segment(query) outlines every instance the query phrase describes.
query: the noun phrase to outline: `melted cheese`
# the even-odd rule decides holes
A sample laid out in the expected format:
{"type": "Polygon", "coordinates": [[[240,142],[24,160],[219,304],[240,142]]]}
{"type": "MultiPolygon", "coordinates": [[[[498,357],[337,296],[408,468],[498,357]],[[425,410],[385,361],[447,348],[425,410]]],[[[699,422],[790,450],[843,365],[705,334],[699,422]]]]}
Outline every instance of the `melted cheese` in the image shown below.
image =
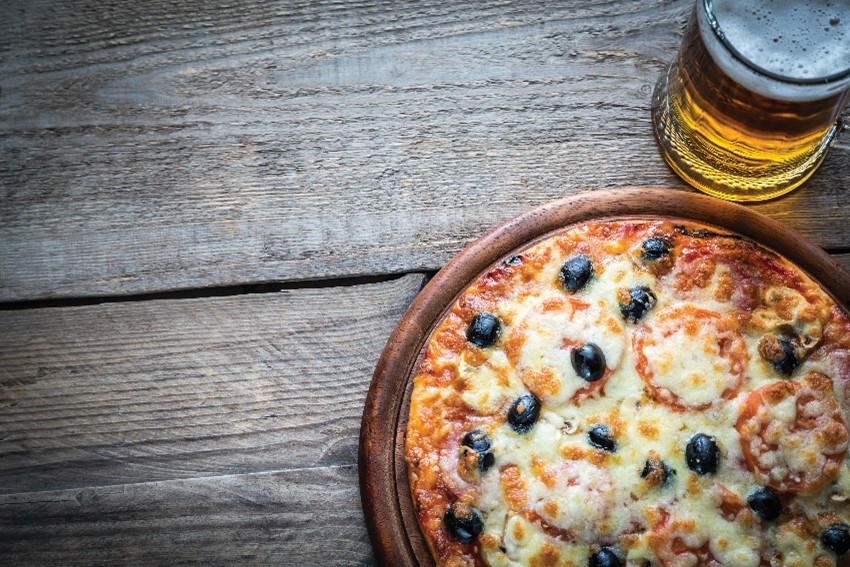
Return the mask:
{"type": "Polygon", "coordinates": [[[561,406],[588,384],[576,372],[571,361],[572,350],[586,343],[593,343],[600,347],[605,354],[606,366],[614,370],[619,366],[625,346],[625,339],[622,324],[611,316],[604,302],[584,303],[556,296],[540,298],[532,308],[528,309],[516,329],[514,338],[521,343],[516,367],[519,374],[530,390],[552,406],[561,406]]]}
{"type": "MultiPolygon", "coordinates": [[[[500,300],[474,298],[464,305],[483,306],[498,313],[503,325],[498,343],[482,351],[469,347],[449,363],[458,379],[456,397],[443,393],[446,406],[467,408],[462,427],[484,428],[493,444],[494,463],[475,484],[457,478],[457,443],[463,432],[429,434],[440,443],[438,464],[442,477],[431,486],[478,508],[486,524],[475,550],[489,566],[508,567],[535,565],[585,566],[598,545],[611,545],[627,565],[696,566],[698,553],[709,554],[722,566],[758,567],[764,558],[776,565],[834,565],[836,560],[817,545],[817,533],[807,533],[789,521],[761,522],[746,505],[746,498],[762,484],[748,467],[736,424],[750,392],[783,379],[759,354],[757,344],[763,334],[789,325],[812,340],[821,341],[827,314],[813,283],[803,293],[744,287],[734,278],[752,250],[706,262],[675,262],[660,270],[640,258],[641,240],[670,225],[637,223],[637,229],[623,229],[621,238],[600,237],[598,228],[580,227],[524,251],[514,286],[506,285],[500,300]],[[592,388],[576,374],[570,359],[571,348],[591,341],[604,351],[608,373],[602,387],[592,388]],[[688,469],[684,449],[696,432],[714,437],[722,455],[717,473],[701,476],[688,469]],[[566,260],[580,251],[593,257],[594,276],[583,289],[571,294],[560,286],[558,272],[566,260]],[[538,395],[543,409],[531,430],[518,434],[504,418],[513,400],[528,391],[538,395]],[[618,303],[624,291],[638,285],[650,287],[658,298],[639,323],[625,322],[618,303]],[[596,424],[608,425],[613,434],[617,449],[611,453],[590,445],[588,431],[596,424]],[[672,471],[666,484],[654,484],[640,477],[648,459],[659,459],[672,471]],[[763,302],[751,319],[739,307],[761,292],[763,302]]],[[[751,427],[762,428],[762,443],[747,447],[777,479],[808,468],[828,450],[806,433],[794,433],[799,415],[794,395],[757,413],[751,427]]],[[[850,466],[846,457],[833,482],[819,492],[794,498],[794,514],[813,523],[824,510],[850,524],[850,466]]],[[[829,376],[850,376],[850,353],[806,360],[798,372],[817,370],[829,376]]],[[[411,411],[412,419],[441,397],[423,385],[445,379],[437,370],[417,377],[411,411]]],[[[850,385],[835,394],[847,414],[850,385]]],[[[802,409],[813,417],[825,409],[813,401],[802,409]]],[[[408,435],[408,462],[420,449],[408,435]]],[[[437,418],[427,423],[437,431],[444,426],[437,418]]],[[[703,241],[683,239],[693,249],[703,241]]],[[[831,446],[833,452],[846,451],[846,446],[831,446]]],[[[470,553],[469,548],[457,547],[457,554],[470,553]]]]}
{"type": "Polygon", "coordinates": [[[655,386],[661,389],[683,405],[691,407],[706,406],[723,397],[735,388],[741,377],[741,368],[735,368],[736,361],[730,358],[731,353],[723,352],[724,346],[728,349],[730,341],[740,343],[739,351],[743,351],[743,340],[719,329],[718,324],[723,320],[716,312],[679,306],[656,317],[657,324],[644,327],[648,330],[640,352],[647,358],[649,380],[655,386]]]}
{"type": "Polygon", "coordinates": [[[502,410],[506,402],[516,397],[522,390],[522,385],[510,365],[504,352],[496,351],[482,364],[477,365],[470,364],[463,356],[458,365],[458,374],[465,382],[465,386],[462,396],[463,400],[468,406],[485,415],[492,414],[502,410]]]}
{"type": "Polygon", "coordinates": [[[776,382],[757,391],[754,401],[758,402],[758,406],[740,419],[737,425],[746,449],[757,466],[756,475],[769,485],[781,490],[797,486],[806,493],[832,481],[841,471],[834,460],[847,452],[850,436],[833,400],[831,381],[822,375],[811,374],[800,380],[793,382],[776,382]]]}

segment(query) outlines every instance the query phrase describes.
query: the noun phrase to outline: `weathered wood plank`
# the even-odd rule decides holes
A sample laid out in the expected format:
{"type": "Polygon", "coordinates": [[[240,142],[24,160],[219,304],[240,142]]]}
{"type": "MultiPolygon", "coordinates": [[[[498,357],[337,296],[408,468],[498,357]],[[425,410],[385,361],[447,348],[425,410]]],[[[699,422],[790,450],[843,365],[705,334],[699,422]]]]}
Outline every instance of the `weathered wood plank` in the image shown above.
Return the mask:
{"type": "Polygon", "coordinates": [[[230,474],[298,467],[355,464],[362,407],[374,367],[392,329],[422,284],[423,276],[414,274],[384,283],[215,298],[112,303],[85,307],[36,309],[0,312],[0,494],[230,474]]]}
{"type": "MultiPolygon", "coordinates": [[[[658,0],[633,1],[393,3],[319,1],[234,3],[206,0],[172,3],[15,1],[3,3],[0,32],[0,300],[127,294],[199,287],[436,269],[484,230],[534,205],[591,188],[633,185],[682,186],[658,155],[650,129],[649,106],[654,81],[676,50],[690,3],[658,0]]],[[[825,247],[850,247],[846,190],[850,147],[837,147],[806,188],[785,199],[758,206],[825,247]]]]}
{"type": "Polygon", "coordinates": [[[6,566],[134,565],[263,565],[338,566],[373,565],[372,555],[360,506],[355,465],[291,471],[30,493],[0,496],[0,563],[6,566]]]}

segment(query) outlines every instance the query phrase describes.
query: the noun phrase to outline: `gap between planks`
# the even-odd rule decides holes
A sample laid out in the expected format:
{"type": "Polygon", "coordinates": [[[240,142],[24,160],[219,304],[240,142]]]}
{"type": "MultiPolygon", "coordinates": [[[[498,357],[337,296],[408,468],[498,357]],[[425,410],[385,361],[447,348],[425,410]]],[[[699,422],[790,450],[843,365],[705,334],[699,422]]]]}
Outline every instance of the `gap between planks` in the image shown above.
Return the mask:
{"type": "MultiPolygon", "coordinates": [[[[218,286],[128,295],[111,295],[84,297],[66,297],[58,298],[0,302],[0,311],[12,311],[32,309],[89,306],[107,303],[118,303],[163,300],[198,299],[244,295],[275,293],[286,290],[319,289],[385,283],[397,280],[409,275],[420,275],[424,276],[422,288],[437,272],[425,270],[364,276],[296,281],[218,286]]],[[[850,267],[850,253],[846,262],[850,267]]]]}
{"type": "Polygon", "coordinates": [[[391,331],[421,287],[425,276],[413,274],[384,283],[326,289],[307,289],[251,295],[171,301],[124,302],[79,308],[6,311],[0,318],[0,431],[8,436],[0,445],[0,491],[9,493],[202,477],[356,463],[357,438],[370,376],[391,331]],[[262,419],[275,413],[280,419],[262,419]]]}

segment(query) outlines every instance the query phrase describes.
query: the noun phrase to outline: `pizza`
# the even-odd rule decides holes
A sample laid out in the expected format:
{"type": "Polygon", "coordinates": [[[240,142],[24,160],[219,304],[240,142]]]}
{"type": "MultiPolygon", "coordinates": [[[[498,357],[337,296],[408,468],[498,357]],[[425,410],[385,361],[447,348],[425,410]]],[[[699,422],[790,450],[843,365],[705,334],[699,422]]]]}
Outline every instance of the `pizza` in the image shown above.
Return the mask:
{"type": "Polygon", "coordinates": [[[850,316],[806,274],[779,255],[747,239],[693,223],[668,220],[623,220],[583,224],[562,230],[501,261],[471,283],[455,300],[430,336],[415,371],[404,444],[412,500],[424,536],[439,566],[638,566],[687,567],[850,566],[850,316]]]}

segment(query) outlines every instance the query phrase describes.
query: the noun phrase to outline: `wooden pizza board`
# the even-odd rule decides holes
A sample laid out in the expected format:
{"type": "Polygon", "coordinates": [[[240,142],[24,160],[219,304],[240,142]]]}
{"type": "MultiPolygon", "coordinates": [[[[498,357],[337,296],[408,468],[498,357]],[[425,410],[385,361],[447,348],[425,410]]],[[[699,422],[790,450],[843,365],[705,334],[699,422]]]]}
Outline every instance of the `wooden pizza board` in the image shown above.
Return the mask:
{"type": "Polygon", "coordinates": [[[378,563],[390,567],[434,566],[434,562],[419,528],[409,489],[404,453],[404,440],[413,374],[430,334],[460,293],[477,277],[501,260],[566,227],[591,221],[634,219],[676,219],[695,222],[727,232],[734,232],[777,252],[804,270],[844,307],[850,306],[850,274],[825,252],[779,222],[746,207],[699,194],[656,188],[626,188],[614,190],[593,191],[549,203],[529,211],[487,233],[456,256],[420,292],[391,336],[376,367],[366,401],[360,433],[359,468],[361,499],[368,530],[378,563]]]}

